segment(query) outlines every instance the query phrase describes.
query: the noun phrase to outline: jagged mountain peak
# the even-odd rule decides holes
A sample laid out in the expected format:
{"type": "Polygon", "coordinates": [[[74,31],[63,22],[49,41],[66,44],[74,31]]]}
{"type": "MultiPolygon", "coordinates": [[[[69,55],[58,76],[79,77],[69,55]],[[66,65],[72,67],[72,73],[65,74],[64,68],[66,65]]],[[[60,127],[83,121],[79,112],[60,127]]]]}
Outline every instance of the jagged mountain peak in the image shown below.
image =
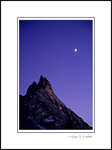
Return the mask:
{"type": "Polygon", "coordinates": [[[48,81],[46,77],[43,77],[41,74],[39,81],[40,82],[46,81],[47,82],[48,81]]]}
{"type": "Polygon", "coordinates": [[[93,128],[91,127],[86,123],[77,115],[70,109],[66,107],[63,103],[55,94],[52,89],[50,82],[45,77],[41,76],[40,75],[40,79],[38,83],[34,82],[29,86],[27,92],[25,96],[20,96],[20,129],[89,129],[89,130],[93,128]]]}
{"type": "Polygon", "coordinates": [[[46,86],[50,86],[51,88],[51,85],[49,81],[46,79],[48,78],[46,78],[41,75],[40,78],[38,85],[43,88],[46,88],[46,86]]]}
{"type": "Polygon", "coordinates": [[[33,93],[31,92],[34,92],[38,90],[39,89],[44,89],[50,93],[53,93],[53,90],[51,85],[47,78],[42,76],[41,74],[38,84],[34,81],[28,88],[28,91],[27,89],[26,95],[29,95],[33,93]]]}
{"type": "Polygon", "coordinates": [[[30,95],[32,93],[34,93],[32,92],[36,89],[37,83],[34,81],[28,88],[26,94],[26,95],[30,95]]]}

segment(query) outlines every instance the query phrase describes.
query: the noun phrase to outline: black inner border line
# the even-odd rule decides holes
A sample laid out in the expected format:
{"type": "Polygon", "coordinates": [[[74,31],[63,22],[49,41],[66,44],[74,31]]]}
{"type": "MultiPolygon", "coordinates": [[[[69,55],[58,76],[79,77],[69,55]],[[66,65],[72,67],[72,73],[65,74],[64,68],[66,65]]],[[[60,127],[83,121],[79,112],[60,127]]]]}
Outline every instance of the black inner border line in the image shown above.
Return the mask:
{"type": "Polygon", "coordinates": [[[17,133],[62,133],[60,134],[65,133],[86,133],[84,134],[89,133],[95,133],[95,17],[17,17],[17,133]],[[18,30],[18,24],[19,18],[92,18],[94,22],[94,44],[93,42],[94,46],[94,69],[93,67],[94,71],[94,94],[93,92],[94,98],[94,114],[93,119],[94,117],[94,124],[93,122],[94,126],[94,131],[92,132],[60,132],[62,131],[58,132],[38,132],[38,130],[35,132],[23,132],[25,131],[21,132],[18,132],[18,109],[19,111],[18,106],[18,101],[19,103],[18,94],[19,94],[18,91],[18,79],[19,81],[18,75],[19,71],[18,73],[18,59],[19,61],[18,56],[18,33],[19,35],[18,30]]]}

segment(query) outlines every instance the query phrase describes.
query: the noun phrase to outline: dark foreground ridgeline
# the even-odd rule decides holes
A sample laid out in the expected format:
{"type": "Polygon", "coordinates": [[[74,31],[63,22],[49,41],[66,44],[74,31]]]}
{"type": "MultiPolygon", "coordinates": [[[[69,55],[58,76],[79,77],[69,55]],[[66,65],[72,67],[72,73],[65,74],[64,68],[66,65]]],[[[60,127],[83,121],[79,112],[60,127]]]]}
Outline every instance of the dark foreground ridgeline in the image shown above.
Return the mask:
{"type": "Polygon", "coordinates": [[[54,129],[61,130],[85,130],[91,130],[92,128],[70,109],[65,106],[58,98],[54,93],[54,92],[52,89],[51,85],[47,79],[42,76],[41,75],[39,83],[33,82],[32,85],[30,85],[25,96],[19,96],[19,129],[22,130],[40,130],[38,129],[45,130],[56,130],[54,129]]]}

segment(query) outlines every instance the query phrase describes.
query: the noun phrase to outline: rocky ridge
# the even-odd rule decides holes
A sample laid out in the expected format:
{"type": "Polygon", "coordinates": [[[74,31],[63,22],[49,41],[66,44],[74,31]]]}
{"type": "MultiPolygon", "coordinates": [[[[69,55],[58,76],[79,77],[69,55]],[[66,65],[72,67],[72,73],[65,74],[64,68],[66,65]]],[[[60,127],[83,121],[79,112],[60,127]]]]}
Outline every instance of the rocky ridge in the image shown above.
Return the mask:
{"type": "Polygon", "coordinates": [[[44,130],[56,130],[54,129],[63,130],[91,130],[92,128],[86,122],[70,109],[66,107],[64,103],[56,96],[49,81],[45,78],[42,76],[41,76],[38,84],[35,82],[32,83],[29,87],[27,91],[25,96],[19,96],[19,126],[20,130],[26,129],[29,130],[35,130],[39,129],[44,130]]]}

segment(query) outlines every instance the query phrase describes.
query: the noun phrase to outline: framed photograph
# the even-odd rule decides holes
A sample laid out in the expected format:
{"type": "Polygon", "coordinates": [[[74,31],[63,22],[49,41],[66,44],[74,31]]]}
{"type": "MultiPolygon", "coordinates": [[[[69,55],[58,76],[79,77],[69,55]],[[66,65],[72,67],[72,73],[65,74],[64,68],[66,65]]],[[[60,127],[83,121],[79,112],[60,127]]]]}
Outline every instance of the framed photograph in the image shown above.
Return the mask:
{"type": "Polygon", "coordinates": [[[94,132],[94,100],[95,102],[94,95],[94,60],[95,62],[94,54],[95,50],[94,49],[95,46],[94,39],[95,28],[94,23],[95,18],[85,17],[63,17],[48,18],[46,17],[30,18],[18,18],[18,84],[18,132],[90,132],[94,132]]]}
{"type": "Polygon", "coordinates": [[[111,69],[111,1],[13,1],[1,1],[1,148],[4,149],[111,149],[111,69]]]}

